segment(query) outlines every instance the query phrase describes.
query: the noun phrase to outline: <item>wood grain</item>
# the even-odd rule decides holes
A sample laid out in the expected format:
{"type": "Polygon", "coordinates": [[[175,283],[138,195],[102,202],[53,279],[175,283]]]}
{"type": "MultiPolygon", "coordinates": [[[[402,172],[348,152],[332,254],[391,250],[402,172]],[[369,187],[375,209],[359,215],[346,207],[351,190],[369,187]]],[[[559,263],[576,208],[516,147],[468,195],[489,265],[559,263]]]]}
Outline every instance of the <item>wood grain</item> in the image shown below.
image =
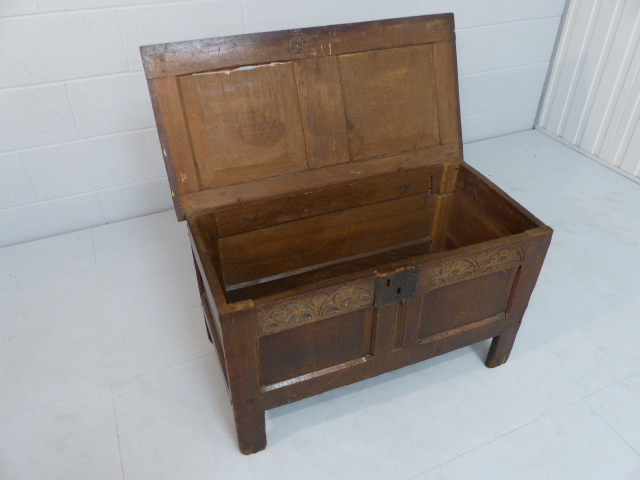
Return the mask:
{"type": "Polygon", "coordinates": [[[435,207],[435,195],[424,194],[355,208],[225,237],[220,239],[220,253],[225,281],[227,288],[323,264],[327,262],[426,238],[429,236],[435,207]]]}
{"type": "Polygon", "coordinates": [[[357,160],[430,146],[439,143],[438,121],[431,45],[421,45],[340,56],[338,61],[349,134],[349,145],[352,158],[357,160]]]}
{"type": "Polygon", "coordinates": [[[231,72],[182,76],[180,80],[187,119],[203,188],[210,188],[274,176],[306,169],[306,153],[296,89],[296,82],[293,65],[289,63],[231,72]]]}
{"type": "Polygon", "coordinates": [[[457,163],[451,163],[443,165],[444,173],[443,171],[442,182],[440,192],[443,194],[453,193],[456,188],[460,165],[457,163]]]}
{"type": "Polygon", "coordinates": [[[370,308],[374,301],[373,282],[369,279],[332,288],[319,290],[307,295],[299,295],[291,298],[287,301],[261,305],[258,311],[258,322],[260,333],[266,335],[305,324],[362,309],[370,308]]]}
{"type": "Polygon", "coordinates": [[[517,233],[534,228],[542,223],[539,220],[516,202],[508,197],[504,192],[490,181],[479,176],[478,172],[468,165],[464,165],[460,167],[460,172],[456,179],[456,188],[470,196],[477,204],[488,212],[501,222],[511,233],[517,233]]]}
{"type": "Polygon", "coordinates": [[[249,454],[257,452],[266,448],[267,442],[265,427],[265,410],[261,399],[258,344],[256,319],[254,310],[228,314],[222,325],[222,334],[224,341],[224,354],[226,361],[227,371],[236,428],[240,450],[243,454],[249,454]]]}
{"type": "Polygon", "coordinates": [[[457,163],[461,161],[461,152],[458,145],[451,144],[436,146],[404,153],[360,161],[355,163],[334,165],[320,169],[309,170],[212,189],[181,196],[176,199],[176,208],[181,215],[188,216],[205,213],[224,207],[238,204],[238,199],[245,203],[291,194],[309,189],[320,188],[339,183],[395,172],[399,169],[407,170],[437,164],[457,163]]]}
{"type": "Polygon", "coordinates": [[[176,78],[163,78],[148,81],[154,113],[156,120],[166,167],[173,196],[195,192],[200,189],[198,177],[184,116],[178,83],[176,78]]]}
{"type": "Polygon", "coordinates": [[[427,293],[421,302],[422,306],[419,316],[419,338],[424,338],[437,334],[505,312],[510,295],[516,268],[505,270],[467,280],[437,288],[427,293]]]}
{"type": "Polygon", "coordinates": [[[227,291],[228,302],[244,301],[250,299],[262,308],[262,301],[278,301],[279,296],[284,300],[294,292],[300,292],[307,288],[319,285],[326,281],[340,282],[349,278],[354,279],[353,275],[358,275],[364,278],[375,275],[375,269],[383,269],[390,265],[398,264],[399,262],[412,260],[430,253],[430,240],[418,241],[405,246],[401,245],[372,254],[365,254],[352,259],[342,259],[323,267],[284,277],[238,289],[227,291]]]}
{"type": "Polygon", "coordinates": [[[451,209],[454,201],[453,194],[439,195],[437,202],[434,219],[434,224],[432,230],[432,250],[436,253],[445,249],[446,236],[449,229],[451,218],[451,209]]]}
{"type": "Polygon", "coordinates": [[[217,221],[220,237],[258,229],[319,215],[422,193],[430,193],[434,184],[438,188],[442,174],[442,167],[439,165],[420,168],[400,173],[396,172],[364,179],[355,180],[351,182],[331,185],[323,188],[269,199],[241,206],[229,207],[216,212],[217,221]]]}
{"type": "Polygon", "coordinates": [[[494,367],[507,361],[553,232],[479,173],[462,163],[453,15],[439,15],[185,42],[143,48],[146,75],[162,77],[149,82],[177,212],[187,219],[205,316],[229,386],[240,450],[250,454],[266,447],[265,410],[385,373],[493,337],[485,365],[494,367]],[[418,284],[390,283],[408,269],[418,284]],[[396,290],[409,298],[387,295],[396,290]]]}
{"type": "Polygon", "coordinates": [[[461,144],[462,142],[460,109],[459,102],[458,81],[451,81],[458,78],[455,41],[433,43],[433,56],[435,76],[435,83],[437,95],[438,118],[440,130],[440,142],[443,144],[455,142],[461,144]]]}
{"type": "Polygon", "coordinates": [[[144,67],[147,78],[173,76],[248,65],[296,60],[304,58],[346,54],[364,51],[453,40],[455,36],[453,14],[442,14],[339,25],[232,36],[146,46],[140,48],[144,67]]]}
{"type": "Polygon", "coordinates": [[[357,311],[324,319],[261,337],[259,346],[262,384],[267,385],[276,383],[349,361],[369,354],[371,339],[371,309],[363,309],[357,311]]]}
{"type": "Polygon", "coordinates": [[[454,239],[456,246],[460,247],[483,242],[510,235],[512,233],[505,227],[494,217],[487,212],[478,205],[465,192],[456,192],[454,195],[448,224],[446,234],[454,239]]]}
{"type": "Polygon", "coordinates": [[[435,252],[443,250],[446,246],[447,234],[451,220],[451,211],[454,200],[454,196],[459,168],[459,164],[449,164],[443,166],[442,183],[440,189],[441,194],[438,199],[432,232],[433,250],[435,252]]]}
{"type": "Polygon", "coordinates": [[[541,270],[542,265],[552,238],[552,229],[546,226],[538,228],[539,235],[532,239],[526,247],[526,261],[515,278],[512,293],[507,306],[507,312],[508,322],[500,334],[494,337],[485,363],[487,367],[493,368],[502,364],[508,360],[511,351],[525,311],[541,270]]]}
{"type": "Polygon", "coordinates": [[[232,204],[239,199],[243,203],[350,180],[358,176],[368,176],[416,166],[416,162],[444,164],[461,161],[461,146],[439,150],[442,109],[439,91],[446,96],[457,92],[457,79],[453,77],[454,89],[444,86],[456,61],[452,15],[446,14],[281,32],[273,32],[151,46],[141,49],[146,63],[151,70],[159,68],[162,74],[149,81],[156,113],[178,218],[209,212],[232,204]],[[367,164],[365,172],[352,173],[347,161],[383,157],[383,162],[367,164]],[[305,175],[308,169],[323,170],[323,175],[305,175]],[[341,165],[347,166],[342,170],[327,170],[341,165]]]}
{"type": "Polygon", "coordinates": [[[299,92],[308,158],[308,164],[310,168],[316,168],[350,161],[347,134],[347,125],[342,98],[337,61],[335,56],[302,59],[296,62],[296,68],[299,92]]]}
{"type": "Polygon", "coordinates": [[[283,382],[279,387],[264,392],[263,397],[264,406],[268,409],[273,408],[326,392],[333,389],[348,385],[417,363],[493,337],[505,329],[506,319],[497,317],[494,321],[480,324],[476,328],[458,331],[453,331],[436,341],[398,349],[390,355],[368,357],[345,368],[326,369],[321,375],[302,377],[296,382],[283,382]]]}

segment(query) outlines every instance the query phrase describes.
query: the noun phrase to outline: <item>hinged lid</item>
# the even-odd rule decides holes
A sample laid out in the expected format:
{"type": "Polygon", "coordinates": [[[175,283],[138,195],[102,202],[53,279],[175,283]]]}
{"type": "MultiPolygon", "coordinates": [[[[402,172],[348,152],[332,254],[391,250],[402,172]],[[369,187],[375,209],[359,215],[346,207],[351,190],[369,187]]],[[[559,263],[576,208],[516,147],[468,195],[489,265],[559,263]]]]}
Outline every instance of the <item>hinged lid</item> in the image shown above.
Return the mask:
{"type": "Polygon", "coordinates": [[[437,163],[450,163],[462,160],[460,118],[453,14],[446,14],[285,31],[242,35],[141,47],[141,51],[178,218],[231,205],[370,176],[437,163]]]}

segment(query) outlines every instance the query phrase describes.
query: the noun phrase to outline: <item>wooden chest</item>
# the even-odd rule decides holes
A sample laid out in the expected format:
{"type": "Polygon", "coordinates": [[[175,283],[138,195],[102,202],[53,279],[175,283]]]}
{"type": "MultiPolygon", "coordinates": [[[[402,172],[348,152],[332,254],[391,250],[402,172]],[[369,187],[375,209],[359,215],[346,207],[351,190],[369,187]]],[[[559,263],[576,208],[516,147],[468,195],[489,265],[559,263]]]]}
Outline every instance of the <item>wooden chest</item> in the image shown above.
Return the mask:
{"type": "Polygon", "coordinates": [[[493,337],[486,365],[492,368],[506,362],[550,242],[552,231],[463,161],[453,15],[446,14],[156,45],[141,49],[178,218],[188,222],[207,331],[216,347],[229,389],[241,452],[248,454],[266,448],[264,411],[393,370],[493,337]]]}

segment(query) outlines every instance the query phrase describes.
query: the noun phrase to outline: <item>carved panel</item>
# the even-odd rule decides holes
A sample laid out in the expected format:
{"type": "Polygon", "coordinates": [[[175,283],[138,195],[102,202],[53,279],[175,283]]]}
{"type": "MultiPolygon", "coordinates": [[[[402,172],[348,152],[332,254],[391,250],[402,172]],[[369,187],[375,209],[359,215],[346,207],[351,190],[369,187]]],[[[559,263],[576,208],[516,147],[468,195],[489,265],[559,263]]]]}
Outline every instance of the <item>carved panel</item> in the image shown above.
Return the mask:
{"type": "Polygon", "coordinates": [[[524,256],[524,252],[519,247],[509,246],[500,249],[487,252],[482,252],[471,257],[458,259],[449,262],[442,265],[434,271],[429,282],[429,287],[434,288],[439,286],[457,282],[472,277],[505,269],[522,263],[524,256]]]}
{"type": "Polygon", "coordinates": [[[330,290],[326,290],[307,296],[299,297],[288,302],[260,310],[258,321],[261,335],[267,334],[302,324],[347,313],[369,306],[373,305],[373,289],[371,284],[357,284],[330,290]]]}

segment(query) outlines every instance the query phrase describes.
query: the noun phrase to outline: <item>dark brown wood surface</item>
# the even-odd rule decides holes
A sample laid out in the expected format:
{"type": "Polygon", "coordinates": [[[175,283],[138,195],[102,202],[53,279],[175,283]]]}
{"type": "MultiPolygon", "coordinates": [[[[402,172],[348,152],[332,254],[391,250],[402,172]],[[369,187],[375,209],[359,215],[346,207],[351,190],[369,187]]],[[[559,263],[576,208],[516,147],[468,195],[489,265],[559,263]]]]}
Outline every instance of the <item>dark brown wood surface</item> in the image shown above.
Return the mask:
{"type": "Polygon", "coordinates": [[[503,191],[489,180],[468,164],[459,165],[460,173],[456,178],[456,187],[461,191],[467,194],[482,208],[504,225],[510,232],[514,233],[520,231],[534,228],[542,223],[522,206],[512,199],[503,191]]]}
{"type": "Polygon", "coordinates": [[[351,180],[358,175],[374,175],[421,165],[460,162],[461,142],[452,15],[440,15],[293,31],[246,35],[147,47],[142,47],[161,141],[179,219],[216,210],[237,200],[252,201],[351,180]],[[292,55],[281,55],[288,49],[292,55]]]}
{"type": "Polygon", "coordinates": [[[358,160],[436,145],[440,143],[434,77],[432,45],[420,45],[393,49],[379,50],[338,57],[347,122],[351,159],[358,160]]]}
{"type": "Polygon", "coordinates": [[[293,65],[289,63],[229,72],[180,76],[182,99],[201,183],[204,189],[249,181],[306,169],[307,158],[297,95],[287,94],[296,90],[296,79],[293,65]]]}
{"type": "Polygon", "coordinates": [[[509,230],[505,227],[494,217],[489,214],[466,194],[462,191],[458,191],[453,195],[451,210],[449,214],[449,227],[445,233],[454,243],[458,247],[460,247],[491,240],[510,234],[509,230]]]}
{"type": "Polygon", "coordinates": [[[453,16],[449,14],[209,39],[141,48],[178,218],[187,219],[208,336],[215,345],[230,393],[241,452],[249,454],[266,448],[265,410],[388,372],[487,339],[493,339],[485,365],[492,368],[507,361],[551,238],[552,231],[463,161],[453,16]]]}
{"type": "MultiPolygon", "coordinates": [[[[505,360],[515,338],[513,331],[517,331],[521,318],[521,302],[530,295],[532,286],[540,270],[535,270],[542,258],[540,254],[546,251],[552,230],[547,227],[540,227],[526,234],[516,235],[484,244],[447,252],[441,256],[434,256],[434,262],[423,266],[425,273],[432,272],[440,265],[446,264],[458,258],[465,258],[511,245],[520,245],[525,253],[525,260],[521,272],[527,272],[529,279],[526,286],[519,286],[516,279],[511,290],[507,315],[501,314],[482,319],[426,337],[425,341],[420,341],[417,328],[414,335],[405,332],[403,336],[404,346],[389,353],[385,348],[385,354],[370,354],[350,363],[336,366],[317,375],[307,375],[284,382],[276,388],[272,388],[265,392],[265,405],[270,408],[321,393],[328,390],[342,386],[436,356],[485,339],[494,337],[495,346],[487,360],[487,366],[495,366],[499,360],[505,360]]],[[[418,326],[420,317],[413,314],[413,309],[406,307],[406,330],[418,326]]],[[[482,302],[482,298],[470,297],[456,299],[460,309],[464,310],[466,305],[476,302],[482,302]]],[[[397,309],[386,308],[388,314],[395,317],[397,309]]]]}
{"type": "Polygon", "coordinates": [[[215,214],[220,237],[258,229],[333,212],[414,195],[422,193],[438,193],[443,169],[441,165],[432,166],[356,180],[348,183],[340,183],[318,189],[264,200],[244,205],[237,205],[220,210],[215,214]]]}
{"type": "Polygon", "coordinates": [[[358,255],[372,253],[385,249],[426,239],[430,234],[436,199],[434,194],[423,194],[349,209],[220,238],[219,245],[224,279],[229,288],[300,270],[307,269],[336,260],[344,260],[358,255]]]}
{"type": "MultiPolygon", "coordinates": [[[[495,367],[507,358],[551,236],[551,229],[534,223],[532,228],[509,231],[505,227],[514,212],[492,220],[506,230],[503,236],[492,232],[491,238],[475,242],[477,233],[461,228],[467,217],[452,216],[445,223],[464,247],[452,246],[439,252],[417,251],[407,257],[395,259],[387,254],[371,264],[362,263],[354,269],[339,269],[350,262],[336,264],[328,275],[318,276],[324,268],[290,276],[284,287],[262,296],[245,295],[239,303],[227,303],[227,295],[214,272],[214,260],[200,263],[200,267],[211,271],[202,277],[212,280],[223,312],[219,317],[222,331],[225,363],[230,363],[226,342],[239,342],[257,357],[238,357],[240,386],[234,386],[233,375],[228,374],[230,389],[238,392],[234,401],[241,449],[246,453],[262,448],[264,440],[261,432],[264,410],[294,401],[433,357],[487,338],[495,338],[486,365],[495,367]],[[415,299],[373,308],[373,282],[378,275],[387,275],[412,267],[421,272],[415,299]],[[236,323],[243,317],[244,330],[236,323]],[[252,399],[249,406],[239,398],[252,399]],[[234,324],[225,330],[226,322],[234,324]]],[[[440,193],[451,198],[461,194],[475,206],[468,210],[470,216],[478,215],[486,196],[496,194],[506,201],[504,194],[489,186],[488,190],[479,189],[476,198],[464,192],[440,193]]],[[[195,232],[202,240],[194,243],[200,254],[215,259],[215,241],[205,238],[197,226],[195,232]]],[[[392,225],[398,220],[383,216],[382,224],[392,225]]],[[[336,212],[310,217],[304,221],[333,216],[336,212]]],[[[533,221],[523,214],[518,226],[533,221]]],[[[240,234],[252,234],[273,228],[267,227],[240,234]]],[[[289,232],[294,238],[299,234],[296,228],[289,232]]],[[[467,169],[467,175],[483,180],[467,169]]],[[[260,244],[247,242],[246,249],[260,244]]],[[[294,225],[298,221],[291,221],[280,226],[294,225]]],[[[372,232],[386,228],[380,224],[372,232]]],[[[210,215],[208,222],[212,223],[215,216],[210,215]]],[[[237,234],[217,239],[234,238],[237,234]]],[[[492,215],[485,210],[481,216],[492,215]]],[[[327,259],[331,252],[324,250],[327,259]]],[[[224,255],[219,259],[224,266],[224,255]]]]}
{"type": "Polygon", "coordinates": [[[333,56],[302,59],[295,62],[299,98],[304,127],[309,168],[318,168],[335,164],[346,163],[350,161],[347,131],[347,121],[345,113],[339,74],[337,57],[333,56]]]}
{"type": "Polygon", "coordinates": [[[437,97],[438,117],[440,133],[440,140],[442,144],[457,142],[461,142],[461,124],[458,85],[458,81],[451,81],[458,78],[455,41],[448,41],[433,44],[433,55],[435,82],[437,97]]]}
{"type": "Polygon", "coordinates": [[[444,165],[460,162],[462,152],[457,144],[447,144],[376,158],[359,161],[355,163],[334,165],[323,168],[314,169],[206,190],[180,196],[176,198],[176,208],[179,218],[210,212],[226,207],[286,195],[294,194],[317,188],[321,188],[340,183],[396,172],[400,169],[406,170],[433,165],[444,165]]]}
{"type": "Polygon", "coordinates": [[[261,337],[259,345],[262,384],[266,386],[347,362],[369,354],[371,338],[371,309],[363,309],[349,314],[339,315],[304,324],[294,329],[288,329],[261,337]]]}
{"type": "Polygon", "coordinates": [[[181,104],[179,86],[175,77],[160,78],[148,82],[157,125],[168,175],[174,197],[200,190],[200,183],[193,159],[193,154],[190,143],[189,134],[181,104]]]}
{"type": "Polygon", "coordinates": [[[420,317],[418,337],[421,339],[471,323],[485,319],[505,312],[516,270],[512,268],[481,276],[475,281],[461,282],[435,289],[420,298],[421,306],[418,315],[420,317]],[[467,300],[474,299],[472,303],[467,300]]]}
{"type": "Polygon", "coordinates": [[[282,295],[290,295],[291,291],[302,292],[306,288],[316,288],[328,281],[333,283],[342,281],[345,277],[353,279],[355,274],[361,277],[367,277],[375,276],[378,269],[394,265],[407,260],[421,257],[432,253],[432,245],[429,239],[404,246],[396,246],[378,253],[362,255],[352,259],[342,259],[324,266],[294,274],[280,277],[267,282],[228,291],[227,298],[230,303],[251,299],[258,305],[266,298],[272,301],[282,295]]]}
{"type": "Polygon", "coordinates": [[[305,58],[337,55],[454,40],[455,36],[453,15],[445,14],[338,25],[225,37],[146,46],[140,48],[144,67],[147,78],[175,76],[254,64],[289,61],[305,58]]]}

